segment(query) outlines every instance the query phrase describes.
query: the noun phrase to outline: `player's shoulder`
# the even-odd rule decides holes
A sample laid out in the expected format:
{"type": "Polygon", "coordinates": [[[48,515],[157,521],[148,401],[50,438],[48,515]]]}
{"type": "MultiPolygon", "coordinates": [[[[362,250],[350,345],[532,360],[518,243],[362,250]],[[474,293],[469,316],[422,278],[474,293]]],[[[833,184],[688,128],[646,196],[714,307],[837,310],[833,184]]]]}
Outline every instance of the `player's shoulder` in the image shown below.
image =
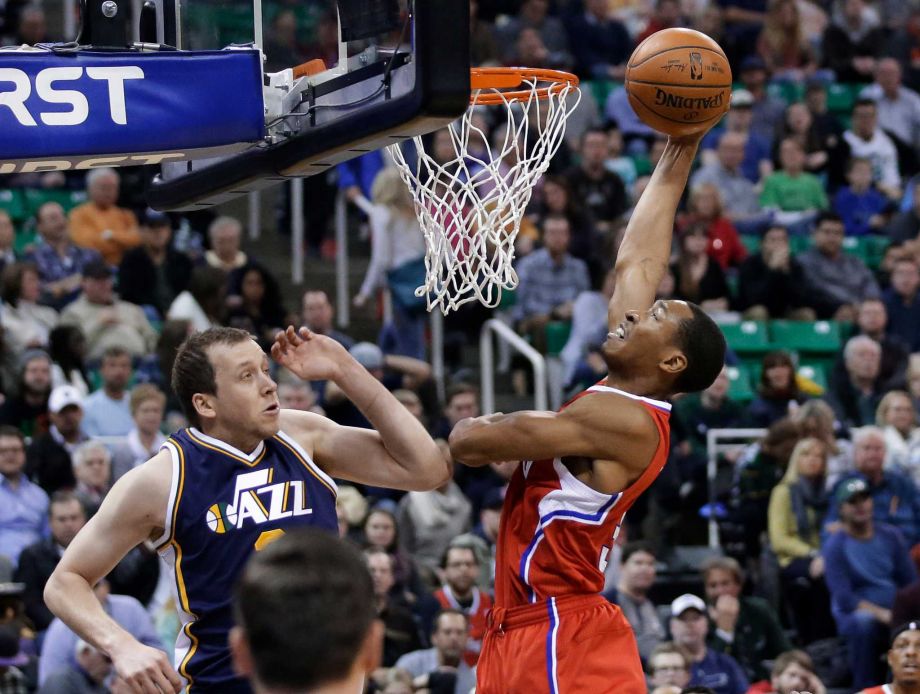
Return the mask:
{"type": "Polygon", "coordinates": [[[573,415],[595,418],[610,424],[637,426],[643,428],[654,425],[650,415],[657,412],[664,414],[670,413],[671,405],[667,403],[606,386],[598,384],[578,395],[563,411],[573,415]]]}

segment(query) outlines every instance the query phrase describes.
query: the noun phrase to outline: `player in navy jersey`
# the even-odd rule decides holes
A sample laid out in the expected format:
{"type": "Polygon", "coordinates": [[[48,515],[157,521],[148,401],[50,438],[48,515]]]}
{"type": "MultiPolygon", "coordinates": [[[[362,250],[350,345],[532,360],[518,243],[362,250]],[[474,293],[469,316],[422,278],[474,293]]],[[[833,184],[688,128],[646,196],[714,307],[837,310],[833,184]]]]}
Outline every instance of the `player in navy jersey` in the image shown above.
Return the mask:
{"type": "Polygon", "coordinates": [[[79,635],[110,656],[118,674],[137,693],[250,694],[250,684],[234,675],[227,639],[232,623],[231,590],[248,557],[294,527],[311,526],[337,532],[334,478],[407,490],[428,490],[442,485],[452,471],[422,425],[334,339],[291,328],[277,336],[271,352],[276,361],[304,380],[330,380],[340,387],[377,429],[345,428],[313,413],[281,409],[267,356],[246,331],[217,327],[189,337],[178,351],[171,378],[191,427],[175,433],[151,460],[125,475],[109,493],[98,512],[71,544],[45,588],[48,607],[79,635]],[[175,649],[175,668],[161,652],[141,645],[107,616],[90,590],[131,549],[147,539],[154,541],[172,574],[182,627],[175,649]]]}

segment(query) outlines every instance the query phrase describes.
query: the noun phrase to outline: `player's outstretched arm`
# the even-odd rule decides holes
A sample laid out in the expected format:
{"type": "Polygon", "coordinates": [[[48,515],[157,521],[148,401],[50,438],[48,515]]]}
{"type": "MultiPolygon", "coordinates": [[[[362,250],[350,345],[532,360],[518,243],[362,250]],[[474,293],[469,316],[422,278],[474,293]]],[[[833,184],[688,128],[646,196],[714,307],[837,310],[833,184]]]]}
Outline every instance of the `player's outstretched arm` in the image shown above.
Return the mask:
{"type": "Polygon", "coordinates": [[[105,612],[93,592],[92,587],[106,576],[130,550],[164,527],[164,519],[171,480],[172,466],[169,454],[163,451],[145,464],[122,477],[108,494],[97,512],[70,544],[45,587],[44,598],[50,610],[82,638],[110,656],[116,671],[138,694],[175,693],[181,691],[182,683],[165,653],[140,643],[105,612]]]}
{"type": "Polygon", "coordinates": [[[569,457],[582,457],[595,461],[590,486],[604,493],[613,493],[622,490],[642,474],[646,461],[650,460],[658,445],[658,432],[652,420],[643,407],[632,400],[615,394],[598,394],[592,397],[610,399],[610,408],[591,406],[586,399],[577,400],[561,412],[522,411],[509,414],[496,414],[462,420],[455,425],[449,440],[452,456],[459,462],[474,467],[505,460],[542,460],[569,457]],[[610,417],[611,408],[616,410],[616,417],[610,417]]]}
{"type": "Polygon", "coordinates": [[[670,138],[646,188],[636,205],[629,222],[617,255],[615,289],[608,307],[608,324],[612,330],[625,318],[627,311],[643,312],[648,310],[654,301],[656,291],[666,271],[671,250],[672,234],[678,205],[686,185],[693,160],[704,132],[691,137],[679,139],[670,138]]]}
{"type": "Polygon", "coordinates": [[[330,338],[314,334],[305,328],[296,331],[291,327],[279,334],[272,348],[273,358],[304,380],[332,380],[371,422],[375,430],[339,426],[326,418],[310,413],[282,411],[283,428],[298,437],[320,466],[332,476],[372,485],[405,490],[429,490],[441,486],[451,477],[452,469],[424,427],[388,390],[338,343],[330,338]]]}

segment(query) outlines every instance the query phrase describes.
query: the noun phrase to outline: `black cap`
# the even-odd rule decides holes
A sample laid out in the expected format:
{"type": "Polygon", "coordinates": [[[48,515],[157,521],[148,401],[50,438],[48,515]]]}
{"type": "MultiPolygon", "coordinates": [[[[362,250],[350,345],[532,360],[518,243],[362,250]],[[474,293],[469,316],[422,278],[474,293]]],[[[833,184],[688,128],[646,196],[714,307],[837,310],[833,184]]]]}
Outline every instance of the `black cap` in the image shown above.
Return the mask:
{"type": "Polygon", "coordinates": [[[82,272],[83,276],[93,279],[107,279],[112,277],[113,273],[111,267],[101,259],[94,259],[85,265],[82,272]]]}
{"type": "Polygon", "coordinates": [[[172,221],[167,213],[148,207],[142,215],[141,223],[146,226],[150,227],[167,226],[172,226],[172,221]]]}

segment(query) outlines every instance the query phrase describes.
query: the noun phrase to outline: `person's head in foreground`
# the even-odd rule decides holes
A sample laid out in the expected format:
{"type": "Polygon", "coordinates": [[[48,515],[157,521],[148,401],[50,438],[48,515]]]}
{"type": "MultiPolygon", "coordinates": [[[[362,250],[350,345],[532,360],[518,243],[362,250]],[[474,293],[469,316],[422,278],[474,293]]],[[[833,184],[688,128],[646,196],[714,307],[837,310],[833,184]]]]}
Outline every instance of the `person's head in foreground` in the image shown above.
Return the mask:
{"type": "Polygon", "coordinates": [[[382,624],[376,620],[372,583],[365,561],[357,550],[336,536],[315,529],[299,529],[287,533],[262,551],[253,554],[244,571],[234,596],[235,625],[230,634],[230,645],[235,669],[239,675],[248,678],[257,694],[308,692],[322,688],[326,692],[361,692],[365,675],[379,666],[383,637],[382,624]]]}
{"type": "Polygon", "coordinates": [[[624,319],[609,333],[601,351],[609,370],[608,384],[629,384],[631,392],[652,397],[667,397],[677,393],[686,393],[704,390],[715,381],[723,366],[726,346],[724,336],[716,323],[696,304],[679,300],[658,300],[644,313],[628,310],[624,319]]]}
{"type": "Polygon", "coordinates": [[[794,694],[798,692],[810,692],[814,694],[819,694],[824,691],[824,687],[817,676],[812,659],[807,653],[801,650],[792,650],[780,654],[776,659],[771,672],[771,680],[772,694],[794,694]]]}
{"type": "Polygon", "coordinates": [[[894,630],[891,645],[887,655],[887,661],[892,672],[891,689],[898,694],[910,692],[920,691],[920,622],[912,621],[899,626],[894,630]]]}

